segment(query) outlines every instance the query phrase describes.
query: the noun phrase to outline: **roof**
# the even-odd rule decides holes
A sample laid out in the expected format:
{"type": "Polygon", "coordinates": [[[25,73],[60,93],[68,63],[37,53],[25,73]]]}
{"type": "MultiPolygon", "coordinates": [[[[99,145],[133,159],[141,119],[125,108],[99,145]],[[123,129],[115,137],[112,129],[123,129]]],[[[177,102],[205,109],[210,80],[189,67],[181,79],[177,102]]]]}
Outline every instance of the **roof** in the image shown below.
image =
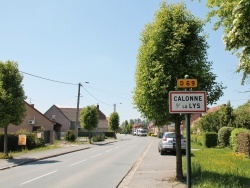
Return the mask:
{"type": "Polygon", "coordinates": [[[225,104],[223,104],[221,105],[209,108],[207,112],[207,113],[212,112],[218,111],[219,110],[223,107],[227,105],[225,104]]]}
{"type": "MultiPolygon", "coordinates": [[[[71,121],[75,121],[76,119],[76,114],[77,108],[60,108],[58,107],[59,110],[71,121]]],[[[106,117],[98,108],[98,111],[99,119],[106,119],[106,117]]],[[[80,112],[82,109],[83,108],[79,108],[79,114],[80,112]]]]}

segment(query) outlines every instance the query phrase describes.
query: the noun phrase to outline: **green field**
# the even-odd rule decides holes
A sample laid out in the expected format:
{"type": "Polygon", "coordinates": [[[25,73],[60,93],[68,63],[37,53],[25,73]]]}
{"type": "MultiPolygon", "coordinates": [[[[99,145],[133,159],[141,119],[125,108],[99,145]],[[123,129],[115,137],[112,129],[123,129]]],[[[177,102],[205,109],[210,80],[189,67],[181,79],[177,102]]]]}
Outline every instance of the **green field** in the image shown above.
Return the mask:
{"type": "MultiPolygon", "coordinates": [[[[192,148],[198,148],[198,150],[191,150],[191,166],[192,174],[191,176],[192,188],[229,188],[227,187],[234,188],[250,188],[250,159],[243,154],[238,154],[233,152],[228,148],[206,148],[196,147],[192,145],[192,148]]],[[[184,173],[186,173],[186,158],[184,155],[183,159],[183,163],[184,173]]]]}

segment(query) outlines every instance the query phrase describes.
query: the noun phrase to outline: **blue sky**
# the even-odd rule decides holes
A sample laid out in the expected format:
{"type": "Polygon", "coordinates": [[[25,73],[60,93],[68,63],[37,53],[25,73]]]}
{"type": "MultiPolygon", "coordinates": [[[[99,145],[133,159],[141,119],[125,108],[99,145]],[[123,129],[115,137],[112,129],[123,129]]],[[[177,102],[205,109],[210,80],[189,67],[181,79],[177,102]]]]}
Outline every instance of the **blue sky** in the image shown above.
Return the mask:
{"type": "MultiPolygon", "coordinates": [[[[140,114],[133,107],[132,92],[135,86],[135,71],[137,59],[137,54],[140,44],[139,37],[146,24],[153,21],[154,15],[162,1],[152,0],[35,0],[10,0],[6,1],[0,0],[0,22],[1,26],[0,35],[0,61],[12,60],[18,62],[20,71],[29,74],[24,74],[23,84],[28,103],[33,103],[40,112],[44,113],[54,104],[61,107],[76,107],[77,101],[78,83],[82,83],[80,103],[80,107],[99,104],[101,110],[107,117],[113,112],[116,103],[116,110],[119,114],[121,123],[126,120],[140,118],[140,114]],[[53,80],[65,83],[53,82],[53,80]],[[37,77],[47,78],[42,79],[37,77]]],[[[235,73],[239,60],[229,52],[225,52],[225,47],[222,41],[222,30],[212,31],[212,24],[206,24],[205,31],[209,34],[208,43],[210,47],[208,51],[208,59],[213,62],[213,71],[217,76],[217,82],[222,82],[227,88],[217,104],[223,104],[230,100],[234,108],[245,103],[250,98],[250,93],[244,92],[249,89],[248,83],[242,87],[240,83],[242,74],[235,73]]],[[[185,0],[187,7],[194,15],[203,19],[208,11],[204,2],[185,0]]],[[[168,0],[169,3],[182,2],[177,0],[168,0]]]]}

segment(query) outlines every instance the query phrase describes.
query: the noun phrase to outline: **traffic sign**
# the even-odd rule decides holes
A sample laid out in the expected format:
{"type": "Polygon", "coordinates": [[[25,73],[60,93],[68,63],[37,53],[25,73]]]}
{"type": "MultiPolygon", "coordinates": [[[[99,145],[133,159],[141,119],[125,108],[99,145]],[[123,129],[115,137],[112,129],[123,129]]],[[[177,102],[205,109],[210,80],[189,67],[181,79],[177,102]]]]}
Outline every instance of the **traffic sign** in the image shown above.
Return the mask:
{"type": "Polygon", "coordinates": [[[169,112],[172,113],[199,113],[206,112],[207,110],[207,99],[206,92],[202,91],[170,91],[169,94],[169,112]]]}
{"type": "Polygon", "coordinates": [[[180,88],[196,88],[197,86],[197,79],[178,79],[177,82],[177,86],[180,88]]]}

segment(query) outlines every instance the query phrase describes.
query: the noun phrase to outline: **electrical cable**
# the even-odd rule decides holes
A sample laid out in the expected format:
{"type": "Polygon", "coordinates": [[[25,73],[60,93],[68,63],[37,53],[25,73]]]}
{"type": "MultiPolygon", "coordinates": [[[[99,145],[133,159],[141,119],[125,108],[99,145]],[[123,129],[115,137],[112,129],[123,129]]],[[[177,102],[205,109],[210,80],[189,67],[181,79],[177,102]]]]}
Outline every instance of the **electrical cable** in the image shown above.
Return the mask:
{"type": "MultiPolygon", "coordinates": [[[[79,85],[77,84],[64,82],[50,79],[35,75],[21,71],[18,72],[20,72],[24,74],[25,74],[38,78],[43,79],[45,80],[54,82],[63,84],[72,85],[79,85]]],[[[114,106],[110,104],[108,104],[103,102],[97,98],[92,94],[84,87],[83,86],[82,84],[81,87],[83,87],[86,92],[91,96],[101,103],[109,106],[114,106]]],[[[96,90],[98,90],[97,88],[96,90]]],[[[99,91],[101,91],[100,89],[99,91]]]]}
{"type": "Polygon", "coordinates": [[[18,71],[20,72],[24,74],[25,74],[35,77],[49,81],[55,82],[63,84],[74,85],[78,85],[78,84],[63,82],[54,80],[42,77],[38,76],[28,73],[22,71],[18,71]]]}
{"type": "Polygon", "coordinates": [[[102,103],[103,104],[110,106],[113,106],[110,104],[105,103],[98,99],[93,95],[84,87],[81,85],[82,88],[90,95],[98,101],[102,103]]]}

